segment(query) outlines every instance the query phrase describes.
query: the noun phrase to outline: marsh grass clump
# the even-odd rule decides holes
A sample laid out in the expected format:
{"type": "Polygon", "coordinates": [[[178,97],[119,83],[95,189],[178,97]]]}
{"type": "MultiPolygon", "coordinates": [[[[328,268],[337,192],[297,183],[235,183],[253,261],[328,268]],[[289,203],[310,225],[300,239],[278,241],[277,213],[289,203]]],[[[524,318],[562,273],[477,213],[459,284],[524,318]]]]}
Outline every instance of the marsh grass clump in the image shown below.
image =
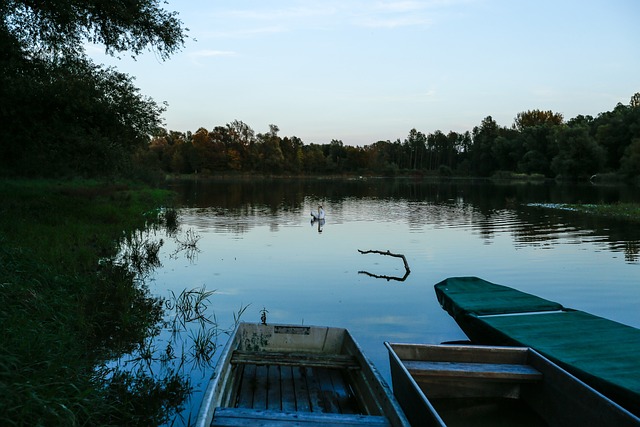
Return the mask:
{"type": "Polygon", "coordinates": [[[234,313],[234,324],[227,328],[221,327],[214,312],[210,307],[211,299],[215,291],[202,288],[184,289],[177,295],[171,290],[171,297],[165,300],[165,307],[171,314],[165,323],[165,327],[170,334],[171,338],[167,346],[165,359],[174,353],[174,348],[181,348],[183,358],[187,353],[190,357],[189,359],[182,362],[190,362],[199,367],[210,365],[219,345],[219,340],[222,335],[229,335],[238,323],[249,305],[241,306],[238,311],[234,313]]]}
{"type": "Polygon", "coordinates": [[[216,351],[218,346],[218,339],[219,331],[215,328],[199,328],[194,332],[192,331],[190,337],[193,343],[192,351],[192,355],[195,365],[202,365],[210,362],[216,351]]]}
{"type": "Polygon", "coordinates": [[[172,319],[169,323],[171,330],[184,330],[188,324],[196,322],[202,325],[208,324],[217,327],[217,321],[213,312],[208,313],[210,298],[215,292],[215,290],[207,291],[204,286],[200,288],[195,288],[190,290],[184,289],[177,295],[171,290],[171,297],[165,301],[166,308],[174,313],[172,319]]]}
{"type": "Polygon", "coordinates": [[[15,251],[3,245],[0,251],[0,321],[3,330],[0,350],[0,425],[75,425],[83,394],[92,389],[91,379],[78,374],[88,365],[81,362],[83,353],[76,340],[83,335],[77,325],[71,325],[74,307],[68,293],[60,296],[56,291],[67,284],[61,278],[52,276],[53,270],[44,265],[30,266],[28,251],[15,251]]]}
{"type": "Polygon", "coordinates": [[[186,258],[190,261],[193,262],[200,251],[197,246],[197,244],[201,237],[195,233],[191,228],[184,235],[184,237],[178,235],[175,239],[177,246],[175,250],[171,255],[172,258],[176,258],[180,253],[184,253],[186,258]]]}

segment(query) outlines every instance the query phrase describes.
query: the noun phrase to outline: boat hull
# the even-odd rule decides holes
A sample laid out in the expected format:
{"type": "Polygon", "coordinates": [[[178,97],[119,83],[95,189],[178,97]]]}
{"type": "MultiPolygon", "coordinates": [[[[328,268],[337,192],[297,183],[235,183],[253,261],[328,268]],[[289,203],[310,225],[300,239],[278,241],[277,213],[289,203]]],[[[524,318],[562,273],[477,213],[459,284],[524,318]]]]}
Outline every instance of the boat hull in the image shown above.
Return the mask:
{"type": "Polygon", "coordinates": [[[409,425],[391,390],[364,355],[358,345],[346,329],[326,327],[240,323],[225,348],[204,397],[196,426],[227,425],[238,423],[245,425],[301,425],[361,425],[366,422],[372,425],[405,426],[409,425]]]}
{"type": "Polygon", "coordinates": [[[556,426],[581,425],[606,426],[638,426],[638,418],[573,376],[534,350],[528,348],[461,345],[396,344],[385,343],[388,350],[394,392],[412,426],[440,427],[458,425],[472,426],[479,425],[556,426]]]}

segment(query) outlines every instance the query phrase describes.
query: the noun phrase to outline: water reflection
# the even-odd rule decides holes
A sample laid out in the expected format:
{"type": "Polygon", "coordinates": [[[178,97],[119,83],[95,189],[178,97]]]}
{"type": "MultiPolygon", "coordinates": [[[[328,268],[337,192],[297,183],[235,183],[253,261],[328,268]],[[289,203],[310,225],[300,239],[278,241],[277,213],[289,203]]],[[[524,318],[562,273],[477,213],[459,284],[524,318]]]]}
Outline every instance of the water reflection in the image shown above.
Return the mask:
{"type": "Polygon", "coordinates": [[[163,267],[159,254],[165,243],[174,248],[168,255],[169,259],[180,262],[184,259],[192,266],[197,260],[199,236],[190,227],[184,231],[178,222],[177,213],[171,213],[172,220],[167,228],[152,222],[147,230],[135,232],[122,238],[116,258],[103,260],[98,278],[104,278],[104,285],[98,288],[109,294],[95,297],[95,311],[103,315],[102,329],[90,347],[95,352],[109,355],[95,367],[97,377],[104,387],[105,398],[124,403],[127,407],[125,414],[126,425],[188,425],[192,424],[190,396],[215,366],[217,349],[233,329],[248,306],[240,306],[233,316],[233,321],[227,328],[220,324],[211,305],[215,292],[203,286],[191,289],[184,288],[178,292],[171,289],[167,296],[150,292],[149,283],[155,271],[163,267]]]}
{"type": "Polygon", "coordinates": [[[351,197],[412,200],[426,200],[441,202],[462,199],[477,206],[482,210],[492,210],[499,206],[505,207],[513,203],[522,204],[548,201],[544,203],[597,203],[638,202],[638,195],[635,188],[623,186],[565,185],[550,183],[497,184],[486,180],[455,180],[431,182],[422,180],[400,179],[288,179],[284,178],[264,179],[257,178],[244,180],[230,179],[173,181],[169,186],[179,193],[181,201],[187,206],[230,208],[246,205],[261,205],[276,209],[299,208],[302,200],[306,198],[315,199],[314,207],[319,203],[326,207],[337,200],[343,200],[351,197]]]}
{"type": "MultiPolygon", "coordinates": [[[[449,276],[475,275],[628,324],[640,326],[637,314],[640,292],[634,277],[638,277],[640,230],[621,222],[544,208],[533,203],[639,202],[640,195],[626,187],[562,186],[551,184],[501,185],[485,181],[449,181],[439,183],[398,179],[308,180],[262,179],[173,182],[172,187],[179,195],[181,225],[173,236],[156,236],[165,240],[160,256],[163,265],[152,276],[154,291],[166,297],[179,294],[183,289],[216,289],[207,308],[215,324],[231,327],[241,312],[245,321],[259,321],[268,314],[269,322],[327,324],[349,328],[383,375],[388,374],[388,360],[382,344],[384,340],[434,343],[464,338],[456,324],[439,308],[431,286],[449,276]],[[405,256],[412,273],[393,257],[358,254],[358,249],[388,251],[405,256]],[[316,211],[320,204],[326,212],[326,222],[310,220],[309,211],[316,211]]],[[[193,355],[216,349],[207,343],[223,344],[225,335],[185,328],[188,340],[201,343],[198,350],[182,349],[182,344],[171,344],[171,349],[188,355],[189,362],[197,362],[193,355]]],[[[189,411],[196,410],[211,371],[194,363],[186,370],[193,392],[182,416],[188,422],[189,411]]],[[[158,335],[164,345],[155,345],[164,352],[171,337],[169,329],[158,335]]],[[[215,354],[207,363],[215,364],[215,354]]]]}
{"type": "MultiPolygon", "coordinates": [[[[551,183],[498,184],[487,181],[465,181],[429,182],[406,179],[355,179],[341,180],[319,179],[298,180],[280,179],[260,179],[256,180],[191,180],[173,183],[171,188],[177,191],[184,206],[196,208],[185,213],[187,222],[203,229],[240,235],[268,222],[271,230],[276,231],[281,227],[297,223],[303,210],[318,203],[328,206],[333,223],[340,224],[346,221],[406,222],[412,230],[422,230],[426,224],[438,227],[472,227],[474,232],[489,245],[497,233],[513,233],[515,247],[530,246],[545,248],[561,242],[579,241],[608,242],[608,250],[624,252],[626,262],[638,262],[640,230],[632,224],[566,211],[545,209],[534,204],[545,203],[600,203],[637,202],[640,198],[633,188],[624,186],[558,185],[551,183]],[[358,201],[357,207],[352,203],[354,199],[358,201]]],[[[326,222],[313,218],[311,223],[321,233],[326,222]]]]}
{"type": "Polygon", "coordinates": [[[326,221],[323,217],[322,219],[312,218],[311,221],[311,226],[317,226],[317,229],[318,233],[321,233],[325,224],[326,221]]]}

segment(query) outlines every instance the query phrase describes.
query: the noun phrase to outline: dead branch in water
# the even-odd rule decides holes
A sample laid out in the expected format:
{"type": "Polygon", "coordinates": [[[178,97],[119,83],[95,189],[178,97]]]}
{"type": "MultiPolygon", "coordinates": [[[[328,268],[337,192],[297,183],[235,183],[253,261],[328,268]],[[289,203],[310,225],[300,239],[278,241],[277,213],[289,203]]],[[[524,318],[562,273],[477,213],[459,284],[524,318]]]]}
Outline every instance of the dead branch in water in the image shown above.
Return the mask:
{"type": "Polygon", "coordinates": [[[410,269],[407,261],[405,256],[402,254],[398,254],[392,253],[388,250],[385,252],[377,250],[371,250],[363,251],[358,249],[358,251],[362,254],[375,253],[383,255],[391,256],[395,257],[402,258],[404,265],[406,271],[410,272],[410,269]]]}
{"type": "Polygon", "coordinates": [[[403,281],[407,278],[410,273],[410,269],[406,258],[403,254],[399,254],[391,253],[388,249],[386,252],[377,250],[369,250],[365,251],[357,249],[360,254],[378,253],[377,254],[402,258],[404,264],[405,270],[405,274],[402,278],[393,276],[382,275],[378,275],[364,271],[359,271],[358,274],[365,274],[377,278],[382,278],[388,280],[386,281],[392,280],[403,281]]]}

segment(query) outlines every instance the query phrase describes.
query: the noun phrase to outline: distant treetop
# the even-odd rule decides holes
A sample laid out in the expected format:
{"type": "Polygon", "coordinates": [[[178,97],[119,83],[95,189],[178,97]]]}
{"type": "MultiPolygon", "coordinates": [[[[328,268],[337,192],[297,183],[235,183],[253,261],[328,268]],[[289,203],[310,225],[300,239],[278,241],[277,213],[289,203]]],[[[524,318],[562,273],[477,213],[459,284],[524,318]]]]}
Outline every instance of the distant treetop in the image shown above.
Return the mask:
{"type": "Polygon", "coordinates": [[[550,110],[545,111],[534,109],[518,113],[514,121],[514,129],[521,130],[527,127],[542,125],[558,125],[562,124],[564,119],[562,113],[555,113],[550,110]]]}

